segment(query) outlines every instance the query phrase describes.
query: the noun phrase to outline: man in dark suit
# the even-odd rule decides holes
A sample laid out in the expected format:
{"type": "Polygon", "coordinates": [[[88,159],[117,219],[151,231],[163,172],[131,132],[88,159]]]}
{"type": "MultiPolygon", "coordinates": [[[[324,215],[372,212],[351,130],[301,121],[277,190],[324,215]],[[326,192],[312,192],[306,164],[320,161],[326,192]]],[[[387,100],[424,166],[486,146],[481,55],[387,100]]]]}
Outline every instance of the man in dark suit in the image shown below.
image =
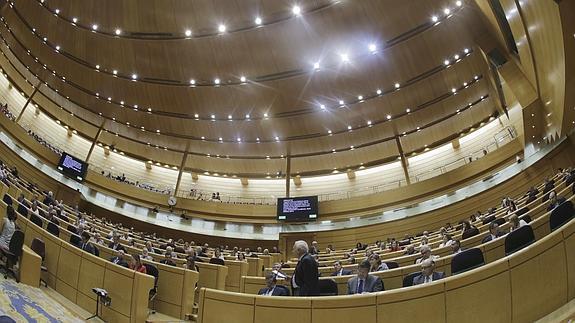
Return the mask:
{"type": "Polygon", "coordinates": [[[567,200],[563,197],[561,197],[557,196],[556,190],[555,192],[554,190],[549,193],[549,204],[547,208],[547,211],[551,211],[566,201],[567,200]]]}
{"type": "Polygon", "coordinates": [[[111,258],[110,261],[113,263],[127,268],[128,267],[128,263],[127,262],[124,258],[124,251],[122,250],[117,250],[116,256],[111,258]]]}
{"type": "Polygon", "coordinates": [[[353,277],[348,280],[347,284],[348,294],[358,294],[378,292],[384,290],[384,285],[382,279],[374,275],[370,275],[369,272],[371,267],[371,263],[366,259],[361,262],[358,266],[358,271],[357,276],[353,277]]]}
{"type": "Polygon", "coordinates": [[[496,223],[495,222],[491,222],[489,225],[489,228],[490,234],[484,237],[482,241],[482,243],[485,243],[496,239],[504,235],[499,229],[499,225],[496,223]]]}
{"type": "Polygon", "coordinates": [[[334,269],[335,271],[330,275],[332,276],[336,276],[351,275],[352,273],[352,271],[351,270],[347,270],[343,268],[340,261],[339,260],[334,262],[334,269]]]}
{"type": "Polygon", "coordinates": [[[272,273],[268,273],[266,276],[266,285],[268,286],[259,290],[258,295],[271,296],[290,296],[289,293],[289,289],[288,289],[284,286],[277,286],[276,283],[276,275],[272,273]]]}
{"type": "Polygon", "coordinates": [[[119,235],[115,234],[112,238],[112,242],[109,243],[108,247],[114,250],[120,250],[125,251],[125,248],[121,245],[119,237],[119,235]]]}
{"type": "Polygon", "coordinates": [[[435,272],[435,261],[432,259],[427,259],[421,262],[422,274],[413,278],[413,285],[418,285],[423,284],[430,283],[434,281],[442,279],[444,276],[444,272],[435,272]]]}
{"type": "Polygon", "coordinates": [[[294,243],[293,250],[294,254],[296,254],[299,260],[295,269],[294,275],[292,277],[292,287],[294,290],[294,295],[301,296],[319,296],[319,278],[318,265],[313,256],[308,253],[309,249],[307,244],[304,240],[299,240],[294,243]]]}
{"type": "Polygon", "coordinates": [[[87,231],[83,231],[81,236],[82,240],[80,247],[83,251],[85,251],[94,255],[95,253],[95,248],[89,240],[90,239],[90,235],[87,231]]]}

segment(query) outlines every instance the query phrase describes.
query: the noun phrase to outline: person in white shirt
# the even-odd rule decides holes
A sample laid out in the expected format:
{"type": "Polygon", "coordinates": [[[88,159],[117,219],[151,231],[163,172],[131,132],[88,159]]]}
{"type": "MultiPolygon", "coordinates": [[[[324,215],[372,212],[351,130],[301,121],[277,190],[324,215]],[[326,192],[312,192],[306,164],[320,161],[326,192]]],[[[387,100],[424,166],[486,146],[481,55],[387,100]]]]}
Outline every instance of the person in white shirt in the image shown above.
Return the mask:
{"type": "Polygon", "coordinates": [[[421,275],[414,277],[413,281],[413,285],[417,285],[430,283],[437,280],[441,279],[445,276],[443,272],[435,272],[435,261],[431,259],[426,259],[421,262],[421,267],[422,271],[421,275]]]}
{"type": "Polygon", "coordinates": [[[520,220],[516,214],[512,214],[509,218],[510,226],[510,231],[514,231],[523,226],[528,225],[527,222],[522,219],[520,220]]]}
{"type": "Polygon", "coordinates": [[[4,249],[8,249],[9,247],[10,241],[16,229],[16,222],[17,216],[15,211],[11,205],[8,205],[6,209],[6,216],[3,220],[1,224],[0,231],[0,247],[4,249]]]}
{"type": "Polygon", "coordinates": [[[450,244],[453,244],[452,236],[450,234],[446,233],[443,236],[443,240],[441,244],[440,243],[439,248],[448,247],[452,245],[450,244]]]}

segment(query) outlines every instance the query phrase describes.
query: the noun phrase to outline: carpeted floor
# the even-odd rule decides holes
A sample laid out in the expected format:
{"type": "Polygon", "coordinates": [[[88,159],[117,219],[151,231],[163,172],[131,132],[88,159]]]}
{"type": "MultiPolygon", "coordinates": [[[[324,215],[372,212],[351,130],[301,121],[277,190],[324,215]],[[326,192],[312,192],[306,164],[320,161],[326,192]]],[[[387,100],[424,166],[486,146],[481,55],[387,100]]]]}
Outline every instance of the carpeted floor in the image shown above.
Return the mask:
{"type": "Polygon", "coordinates": [[[61,322],[84,322],[59,303],[50,297],[43,291],[39,288],[35,288],[23,284],[19,284],[10,278],[6,280],[0,275],[0,315],[7,315],[17,322],[52,322],[56,323],[61,322]]]}

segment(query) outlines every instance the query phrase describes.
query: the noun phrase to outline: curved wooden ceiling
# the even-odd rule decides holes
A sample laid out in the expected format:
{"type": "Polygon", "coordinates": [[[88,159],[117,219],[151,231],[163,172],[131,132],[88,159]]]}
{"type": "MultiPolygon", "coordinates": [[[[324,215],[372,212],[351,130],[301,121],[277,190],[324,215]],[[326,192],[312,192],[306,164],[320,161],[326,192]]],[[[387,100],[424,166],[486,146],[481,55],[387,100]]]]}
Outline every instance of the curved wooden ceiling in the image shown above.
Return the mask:
{"type": "Polygon", "coordinates": [[[496,113],[488,81],[488,68],[481,53],[475,47],[475,36],[486,31],[472,1],[457,6],[455,1],[307,1],[297,16],[292,13],[293,1],[169,0],[132,1],[104,0],[69,1],[57,0],[19,0],[3,9],[0,36],[10,46],[9,51],[43,83],[41,92],[52,89],[69,99],[68,103],[42,107],[55,118],[73,112],[74,119],[71,125],[86,137],[91,137],[101,121],[107,120],[101,141],[144,160],[155,160],[176,165],[187,145],[199,170],[215,171],[205,159],[214,156],[226,156],[226,172],[266,173],[278,166],[268,164],[287,155],[310,160],[299,172],[318,172],[355,165],[377,163],[397,158],[398,152],[393,139],[399,135],[407,153],[459,136],[460,132],[484,121],[496,113]],[[315,162],[322,154],[331,160],[329,168],[315,162]],[[226,33],[217,32],[218,24],[226,24],[226,33]],[[155,146],[167,149],[161,152],[148,149],[155,146]],[[262,18],[262,26],[256,26],[255,17],[262,18]]]}

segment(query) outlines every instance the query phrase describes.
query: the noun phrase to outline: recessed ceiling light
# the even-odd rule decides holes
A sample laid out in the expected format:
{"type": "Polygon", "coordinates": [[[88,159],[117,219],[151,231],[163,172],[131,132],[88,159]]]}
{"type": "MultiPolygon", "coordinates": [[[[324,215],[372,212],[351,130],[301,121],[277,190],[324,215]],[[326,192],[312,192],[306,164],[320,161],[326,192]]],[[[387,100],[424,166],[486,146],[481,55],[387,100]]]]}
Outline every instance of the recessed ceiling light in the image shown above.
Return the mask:
{"type": "Polygon", "coordinates": [[[138,78],[137,74],[132,74],[131,78],[134,80],[136,80],[138,78]]]}
{"type": "Polygon", "coordinates": [[[473,79],[478,80],[478,76],[477,75],[473,77],[475,78],[473,79]]]}
{"type": "Polygon", "coordinates": [[[386,117],[389,121],[392,117],[391,115],[387,115],[386,117]]]}
{"type": "Polygon", "coordinates": [[[382,90],[379,89],[376,91],[377,95],[381,95],[382,94],[382,90]]]}
{"type": "Polygon", "coordinates": [[[469,53],[469,49],[467,48],[465,48],[464,51],[464,53],[467,53],[465,54],[469,53]]]}
{"type": "Polygon", "coordinates": [[[457,60],[461,57],[457,54],[455,56],[454,54],[454,59],[457,60]]]}
{"type": "Polygon", "coordinates": [[[237,142],[241,142],[241,138],[238,137],[237,140],[237,142]]]}
{"type": "Polygon", "coordinates": [[[220,24],[218,27],[218,31],[221,33],[224,33],[226,30],[226,26],[224,24],[220,24]]]}
{"type": "Polygon", "coordinates": [[[330,130],[328,130],[328,134],[332,134],[332,131],[330,130]]]}
{"type": "Polygon", "coordinates": [[[456,91],[456,88],[453,88],[451,89],[452,93],[456,93],[457,89],[456,91]]]}
{"type": "Polygon", "coordinates": [[[323,111],[324,110],[326,109],[326,106],[323,104],[321,104],[320,107],[323,111]]]}
{"type": "Polygon", "coordinates": [[[262,19],[260,17],[256,17],[254,21],[256,25],[261,25],[262,23],[262,19]]]}
{"type": "Polygon", "coordinates": [[[294,5],[292,8],[292,13],[295,15],[300,15],[301,13],[301,9],[298,5],[294,5]]]}
{"type": "Polygon", "coordinates": [[[188,30],[185,30],[185,36],[190,37],[192,35],[192,31],[190,29],[186,29],[188,30]]]}
{"type": "Polygon", "coordinates": [[[195,85],[196,83],[195,79],[191,79],[189,83],[192,85],[195,85]]]}
{"type": "Polygon", "coordinates": [[[115,34],[117,35],[121,35],[122,32],[121,29],[120,30],[119,28],[115,30],[115,34]]]}
{"type": "Polygon", "coordinates": [[[96,69],[100,69],[100,65],[96,65],[95,67],[96,69]]]}
{"type": "Polygon", "coordinates": [[[350,125],[348,125],[347,129],[350,130],[352,130],[352,126],[350,125]]]}
{"type": "Polygon", "coordinates": [[[218,138],[219,141],[223,141],[223,138],[221,137],[218,138]]]}
{"type": "Polygon", "coordinates": [[[434,16],[431,17],[431,19],[433,22],[437,22],[438,21],[438,17],[434,15],[434,16]]]}
{"type": "Polygon", "coordinates": [[[315,65],[313,66],[315,70],[318,70],[320,68],[320,64],[321,63],[317,62],[313,64],[315,65]]]}
{"type": "Polygon", "coordinates": [[[343,100],[339,100],[339,105],[343,105],[342,106],[345,104],[343,100]]]}
{"type": "Polygon", "coordinates": [[[444,65],[449,65],[450,63],[450,61],[446,59],[445,61],[444,59],[444,65]]]}
{"type": "Polygon", "coordinates": [[[400,88],[400,84],[399,83],[395,83],[394,85],[396,89],[400,88]]]}
{"type": "Polygon", "coordinates": [[[275,138],[276,141],[279,141],[280,139],[277,135],[275,138]]]}
{"type": "Polygon", "coordinates": [[[245,117],[246,119],[250,119],[250,114],[246,114],[245,117]]]}
{"type": "Polygon", "coordinates": [[[362,101],[363,100],[363,96],[360,95],[356,98],[358,98],[358,100],[362,101]]]}
{"type": "Polygon", "coordinates": [[[211,119],[215,119],[215,115],[213,113],[211,116],[211,119]]]}
{"type": "Polygon", "coordinates": [[[217,77],[214,81],[215,84],[220,84],[220,79],[218,78],[217,77]]]}
{"type": "Polygon", "coordinates": [[[449,8],[445,8],[443,11],[445,15],[449,15],[451,12],[449,8]]]}
{"type": "Polygon", "coordinates": [[[373,43],[369,44],[368,47],[369,51],[373,53],[377,51],[377,46],[373,43]]]}
{"type": "Polygon", "coordinates": [[[194,114],[195,119],[196,118],[199,118],[199,114],[195,113],[197,114],[194,114]]]}
{"type": "Polygon", "coordinates": [[[458,1],[460,0],[456,1],[456,6],[460,7],[461,5],[462,7],[462,1],[458,1]]]}
{"type": "Polygon", "coordinates": [[[200,139],[205,140],[205,137],[203,136],[200,137],[202,138],[200,139]]]}
{"type": "Polygon", "coordinates": [[[97,24],[93,24],[92,27],[93,30],[97,30],[98,29],[98,25],[97,24]]]}
{"type": "Polygon", "coordinates": [[[246,82],[246,77],[245,76],[241,76],[240,81],[242,82],[246,82]]]}
{"type": "Polygon", "coordinates": [[[368,120],[367,123],[367,125],[372,125],[372,121],[370,120],[368,120]]]}
{"type": "Polygon", "coordinates": [[[55,13],[58,14],[60,13],[60,10],[59,9],[55,9],[55,13]]]}
{"type": "Polygon", "coordinates": [[[340,54],[340,59],[341,57],[342,62],[349,62],[349,58],[348,54],[340,54]]]}
{"type": "Polygon", "coordinates": [[[113,70],[113,74],[116,75],[117,75],[118,71],[117,70],[113,70]]]}
{"type": "Polygon", "coordinates": [[[232,120],[230,119],[232,119],[232,115],[228,115],[228,119],[232,120]]]}
{"type": "Polygon", "coordinates": [[[268,113],[264,113],[264,118],[268,118],[268,113]]]}
{"type": "Polygon", "coordinates": [[[61,47],[58,45],[54,48],[58,51],[59,51],[61,47]]]}
{"type": "Polygon", "coordinates": [[[78,19],[79,18],[73,17],[75,18],[72,18],[73,23],[77,23],[78,19]]]}
{"type": "Polygon", "coordinates": [[[407,108],[406,111],[408,113],[412,112],[411,111],[410,108],[407,108]]]}

